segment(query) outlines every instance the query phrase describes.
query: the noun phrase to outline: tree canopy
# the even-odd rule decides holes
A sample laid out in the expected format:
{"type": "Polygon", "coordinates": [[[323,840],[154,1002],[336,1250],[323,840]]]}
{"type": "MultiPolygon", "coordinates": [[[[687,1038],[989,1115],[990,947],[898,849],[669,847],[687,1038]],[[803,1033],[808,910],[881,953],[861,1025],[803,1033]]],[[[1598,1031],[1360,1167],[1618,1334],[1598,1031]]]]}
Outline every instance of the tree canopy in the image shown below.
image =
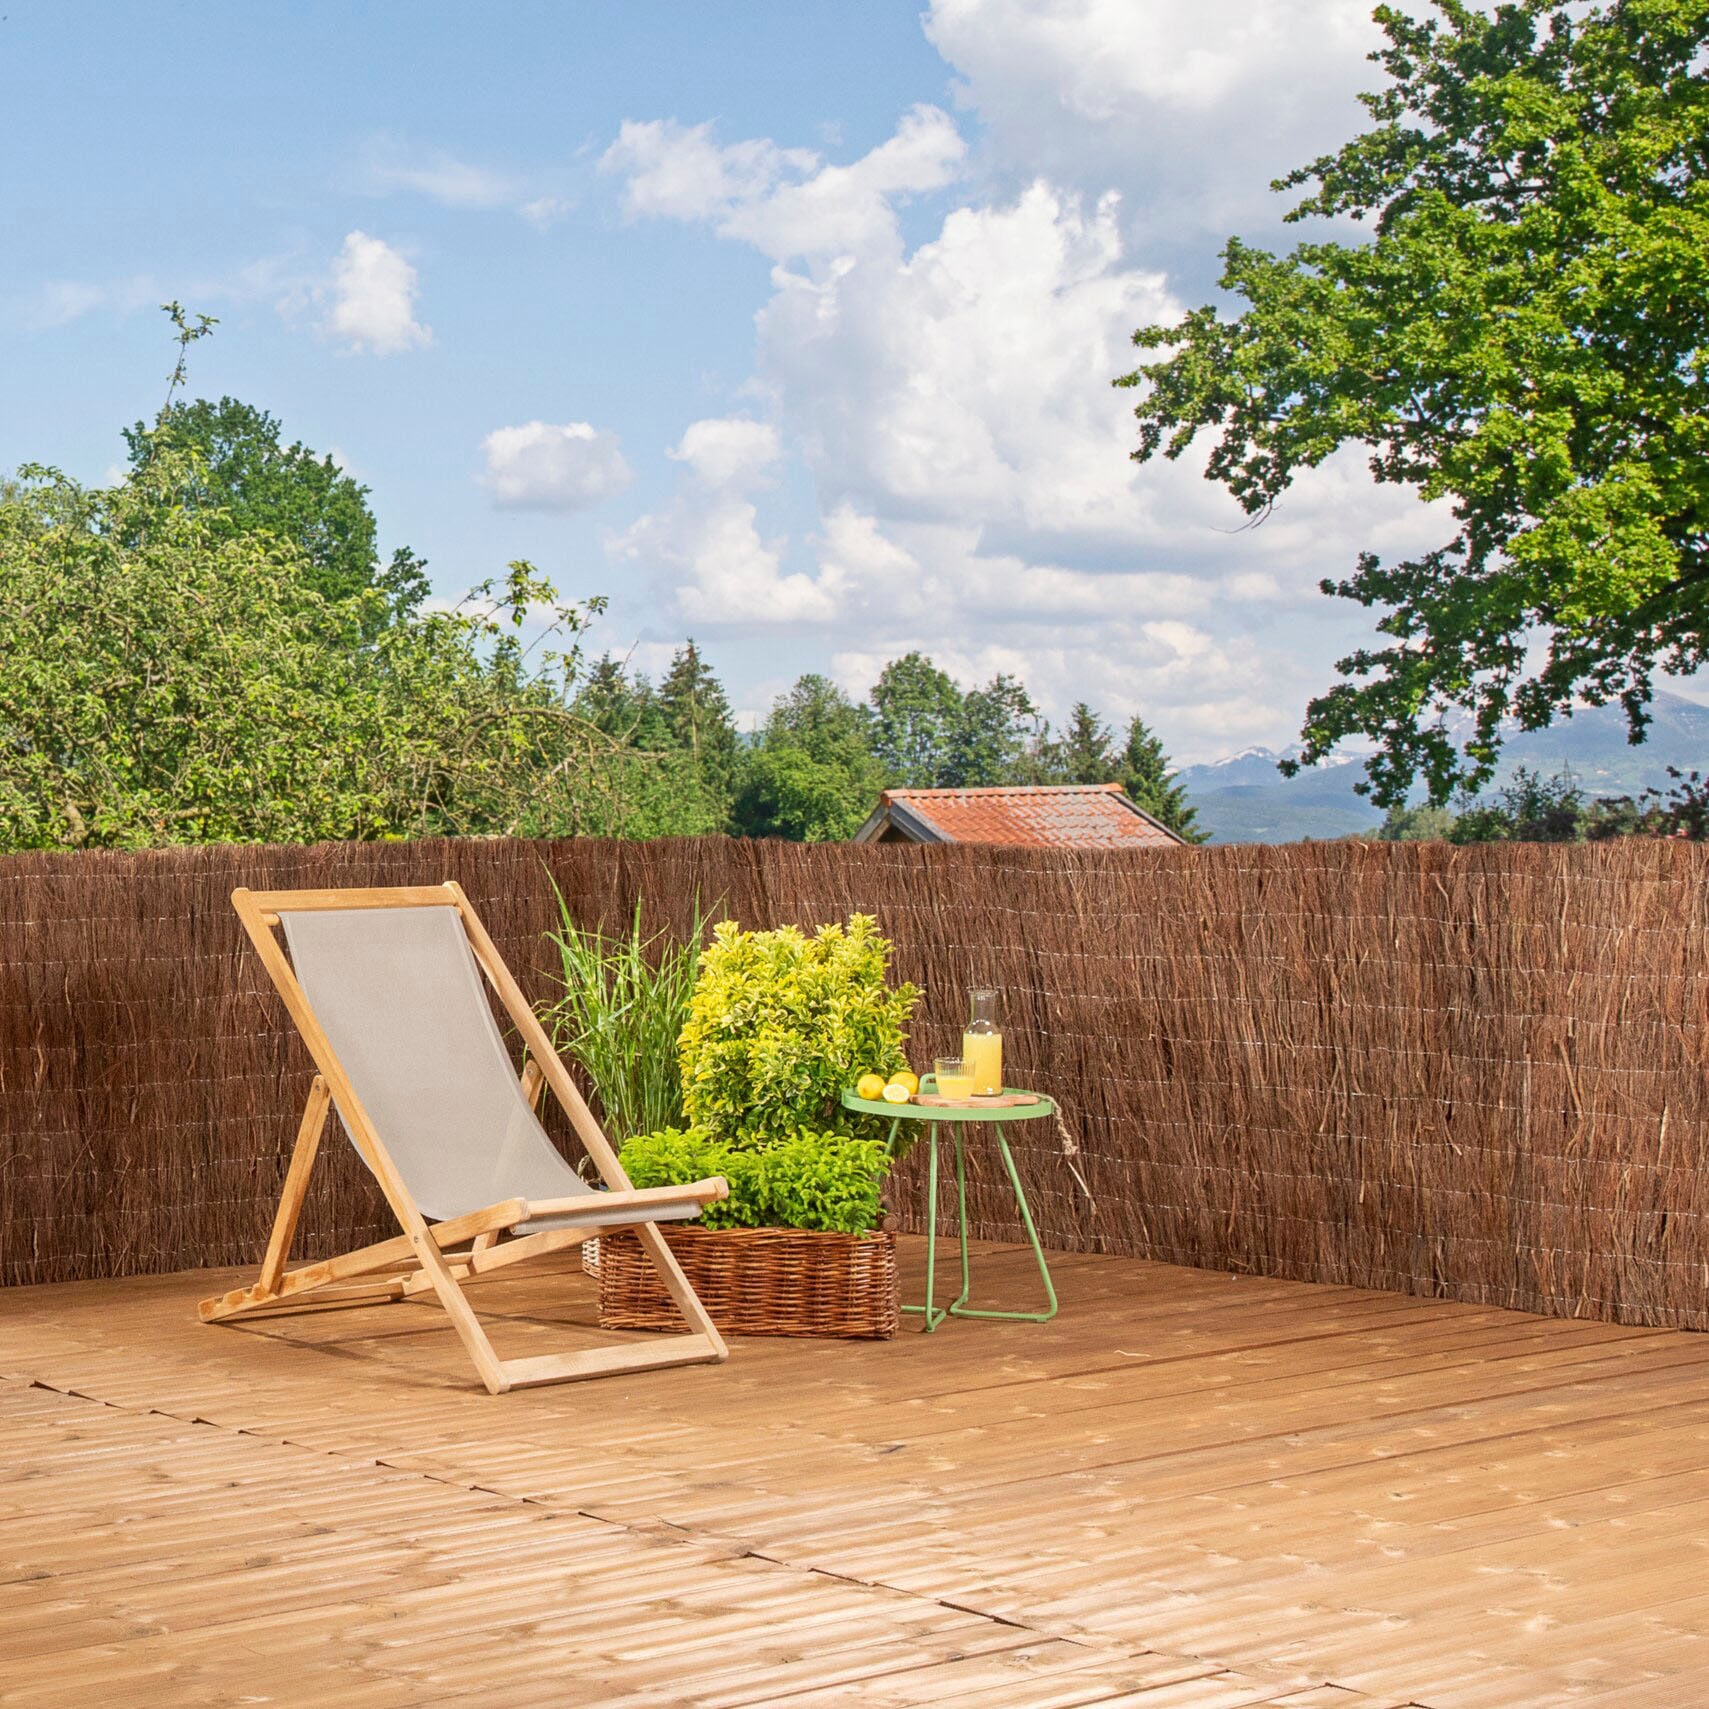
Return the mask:
{"type": "Polygon", "coordinates": [[[804,841],[843,840],[852,837],[872,809],[887,780],[886,769],[870,747],[867,716],[824,676],[809,672],[777,701],[747,758],[732,814],[732,827],[738,834],[804,841]]]}
{"type": "Polygon", "coordinates": [[[892,785],[911,788],[980,787],[1015,781],[1024,770],[1030,744],[1043,729],[1027,691],[1015,678],[1000,674],[984,685],[965,691],[927,656],[915,650],[885,665],[871,692],[871,747],[892,785]]]}
{"type": "Polygon", "coordinates": [[[1377,741],[1367,787],[1382,804],[1401,803],[1416,776],[1436,801],[1491,777],[1505,722],[1536,729],[1580,702],[1623,705],[1634,740],[1641,739],[1655,671],[1696,669],[1709,642],[1709,190],[1704,181],[1709,142],[1709,0],[1621,0],[1581,6],[1519,0],[1488,13],[1460,0],[1436,0],[1432,18],[1378,7],[1388,85],[1365,99],[1372,128],[1276,184],[1310,191],[1288,217],[1370,221],[1369,242],[1306,241],[1282,257],[1232,239],[1220,283],[1242,306],[1231,318],[1213,305],[1134,333],[1139,347],[1168,352],[1117,382],[1141,386],[1139,459],[1182,456],[1203,431],[1214,435],[1206,472],[1258,518],[1278,502],[1295,476],[1349,443],[1366,447],[1375,478],[1450,504],[1454,528],[1443,544],[1412,559],[1387,563],[1373,551],[1323,590],[1381,611],[1382,643],[1341,660],[1342,679],[1308,706],[1300,763],[1313,764],[1355,733],[1377,741]]]}
{"type": "Polygon", "coordinates": [[[537,834],[572,827],[588,759],[603,741],[567,706],[576,664],[572,638],[599,603],[564,605],[528,564],[513,564],[504,582],[477,589],[462,610],[377,622],[388,596],[374,587],[334,600],[317,590],[304,549],[279,533],[236,531],[222,510],[179,505],[174,496],[199,480],[191,452],[164,451],[111,491],[88,491],[50,470],[25,470],[0,501],[0,827],[9,848],[124,846],[240,840],[287,842],[494,832],[537,834]],[[530,647],[521,623],[545,609],[549,622],[530,647]]]}
{"type": "Polygon", "coordinates": [[[387,596],[373,611],[380,617],[412,611],[427,594],[425,564],[406,547],[396,549],[388,563],[381,564],[368,488],[341,470],[332,456],[321,456],[297,441],[285,446],[280,422],[269,413],[227,396],[218,401],[168,402],[152,427],[140,422],[124,432],[132,469],[141,470],[164,451],[187,453],[172,460],[176,483],[169,488],[157,480],[149,486],[166,502],[204,515],[210,539],[234,540],[268,531],[297,547],[300,572],[309,586],[328,600],[339,601],[373,588],[387,596]]]}

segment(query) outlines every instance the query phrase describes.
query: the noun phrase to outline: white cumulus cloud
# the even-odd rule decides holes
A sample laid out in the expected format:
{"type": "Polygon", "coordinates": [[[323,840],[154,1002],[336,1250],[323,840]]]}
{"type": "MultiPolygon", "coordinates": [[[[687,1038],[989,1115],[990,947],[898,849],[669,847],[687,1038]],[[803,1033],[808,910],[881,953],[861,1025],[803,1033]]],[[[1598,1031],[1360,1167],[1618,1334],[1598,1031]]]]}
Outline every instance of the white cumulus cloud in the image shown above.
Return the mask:
{"type": "Polygon", "coordinates": [[[600,162],[602,170],[624,177],[623,204],[630,215],[710,222],[721,235],[749,242],[773,259],[828,258],[863,252],[898,242],[893,198],[944,188],[962,173],[966,146],[951,116],[932,106],[917,106],[904,115],[895,135],[849,166],[826,165],[815,151],[783,148],[765,139],[718,144],[709,123],[687,128],[673,120],[626,122],[600,162]]]}
{"type": "Polygon", "coordinates": [[[643,516],[607,543],[612,556],[643,571],[667,608],[687,624],[703,629],[828,623],[839,610],[838,591],[831,578],[784,570],[787,537],[762,535],[751,491],[767,484],[782,448],[771,424],[740,417],[707,418],[690,424],[668,456],[685,466],[687,477],[669,505],[643,516]]]}
{"type": "Polygon", "coordinates": [[[991,166],[1028,177],[1043,173],[1063,185],[1122,189],[1131,219],[1151,235],[1174,244],[1223,236],[1250,219],[1274,220],[1286,204],[1268,190],[1271,179],[1337,145],[1366,123],[1354,97],[1382,80],[1365,57],[1380,41],[1369,0],[1194,0],[932,0],[924,21],[927,36],[960,75],[958,96],[985,123],[985,147],[991,166]]]}
{"type": "Polygon", "coordinates": [[[429,344],[431,330],[416,319],[417,271],[404,255],[383,240],[356,229],[349,233],[332,267],[329,308],[323,328],[350,349],[381,355],[395,354],[429,344]]]}
{"type": "Polygon", "coordinates": [[[745,487],[762,478],[781,456],[782,448],[776,428],[768,423],[738,417],[699,419],[685,430],[678,445],[667,453],[671,459],[688,464],[702,484],[713,487],[745,487]]]}
{"type": "Polygon", "coordinates": [[[583,422],[552,424],[537,420],[520,425],[501,428],[489,433],[482,442],[486,465],[486,484],[499,506],[569,512],[591,507],[623,490],[633,478],[615,435],[583,422]]]}

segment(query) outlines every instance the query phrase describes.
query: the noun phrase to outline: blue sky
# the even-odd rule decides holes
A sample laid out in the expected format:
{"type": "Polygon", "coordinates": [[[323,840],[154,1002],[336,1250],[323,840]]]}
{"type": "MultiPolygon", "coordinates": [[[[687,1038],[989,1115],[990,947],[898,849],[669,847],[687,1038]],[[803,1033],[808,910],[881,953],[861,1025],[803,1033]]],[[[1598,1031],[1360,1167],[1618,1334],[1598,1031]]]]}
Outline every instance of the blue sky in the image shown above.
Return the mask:
{"type": "Polygon", "coordinates": [[[884,658],[921,645],[967,681],[1016,670],[1057,718],[1082,694],[1112,718],[1143,710],[1183,761],[1287,739],[1361,621],[1312,591],[1367,544],[1388,552],[1433,539],[1437,526],[1405,496],[1375,491],[1356,458],[1336,460],[1255,532],[1190,468],[1135,470],[1126,400],[1109,390],[1133,324],[1205,298],[1227,233],[1277,235],[1269,177],[1351,133],[1373,35],[1363,3],[1147,0],[948,0],[903,4],[133,4],[0,0],[0,145],[9,168],[0,294],[0,469],[37,459],[98,481],[121,460],[120,426],[157,408],[172,355],[161,300],[220,316],[218,333],[192,351],[192,391],[260,404],[368,483],[386,540],[423,553],[445,597],[525,555],[572,595],[609,594],[613,609],[591,638],[654,669],[692,632],[750,715],[803,669],[823,669],[861,693],[884,658]]]}

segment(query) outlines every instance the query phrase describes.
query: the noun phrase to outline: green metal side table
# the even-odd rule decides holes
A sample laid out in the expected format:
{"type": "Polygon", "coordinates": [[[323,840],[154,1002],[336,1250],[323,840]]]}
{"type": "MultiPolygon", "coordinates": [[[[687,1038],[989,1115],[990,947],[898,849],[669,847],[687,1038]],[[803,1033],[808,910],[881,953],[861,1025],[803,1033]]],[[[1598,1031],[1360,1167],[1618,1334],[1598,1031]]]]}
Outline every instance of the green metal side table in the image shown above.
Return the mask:
{"type": "MultiPolygon", "coordinates": [[[[940,1107],[895,1104],[861,1098],[852,1091],[844,1091],[841,1102],[845,1108],[891,1119],[886,1155],[894,1156],[903,1122],[926,1123],[929,1130],[926,1296],[923,1305],[903,1305],[901,1310],[924,1316],[923,1332],[932,1333],[948,1316],[1039,1322],[1049,1321],[1057,1313],[1057,1298],[1027,1200],[1003,1130],[1006,1123],[1056,1117],[1055,1101],[1041,1094],[1024,1094],[1038,1098],[1035,1103],[1002,1107],[940,1107]],[[1038,1268],[1048,1303],[1043,1311],[1023,1312],[973,1308],[967,1305],[971,1287],[966,1198],[965,1129],[976,1122],[991,1125],[1038,1268]],[[955,1157],[961,1284],[956,1300],[941,1308],[934,1304],[939,1166],[939,1127],[945,1125],[953,1129],[955,1157]]],[[[931,1076],[922,1083],[922,1090],[930,1090],[931,1076]]],[[[1010,1096],[1024,1089],[1004,1087],[1010,1096]]]]}

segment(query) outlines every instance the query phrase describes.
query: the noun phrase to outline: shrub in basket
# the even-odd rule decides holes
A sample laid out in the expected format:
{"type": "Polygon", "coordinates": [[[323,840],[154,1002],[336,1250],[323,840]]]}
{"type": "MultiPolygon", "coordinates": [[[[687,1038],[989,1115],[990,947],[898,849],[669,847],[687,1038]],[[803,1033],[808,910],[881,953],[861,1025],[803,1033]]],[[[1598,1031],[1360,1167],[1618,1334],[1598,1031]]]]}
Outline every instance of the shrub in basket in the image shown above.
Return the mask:
{"type": "MultiPolygon", "coordinates": [[[[827,925],[810,936],[794,928],[752,933],[722,922],[704,952],[679,1043],[684,1108],[690,1125],[631,1138],[621,1148],[623,1167],[638,1187],[723,1175],[730,1183],[730,1199],[708,1208],[699,1225],[664,1226],[666,1237],[720,1328],[739,1333],[889,1336],[897,1325],[895,1239],[878,1228],[885,1159],[874,1121],[842,1110],[840,1092],[867,1070],[887,1072],[904,1065],[904,1029],[919,996],[915,986],[886,984],[890,947],[868,916],[854,915],[846,926],[827,925]]],[[[608,1327],[674,1328],[674,1307],[629,1234],[601,1239],[601,1316],[608,1327]]]]}
{"type": "Polygon", "coordinates": [[[805,1130],[761,1148],[730,1143],[700,1130],[667,1130],[627,1141],[620,1154],[623,1167],[636,1187],[653,1187],[723,1175],[731,1188],[728,1199],[705,1207],[699,1223],[707,1229],[776,1227],[851,1235],[865,1234],[878,1224],[885,1161],[881,1142],[833,1132],[817,1133],[805,1130]]]}

